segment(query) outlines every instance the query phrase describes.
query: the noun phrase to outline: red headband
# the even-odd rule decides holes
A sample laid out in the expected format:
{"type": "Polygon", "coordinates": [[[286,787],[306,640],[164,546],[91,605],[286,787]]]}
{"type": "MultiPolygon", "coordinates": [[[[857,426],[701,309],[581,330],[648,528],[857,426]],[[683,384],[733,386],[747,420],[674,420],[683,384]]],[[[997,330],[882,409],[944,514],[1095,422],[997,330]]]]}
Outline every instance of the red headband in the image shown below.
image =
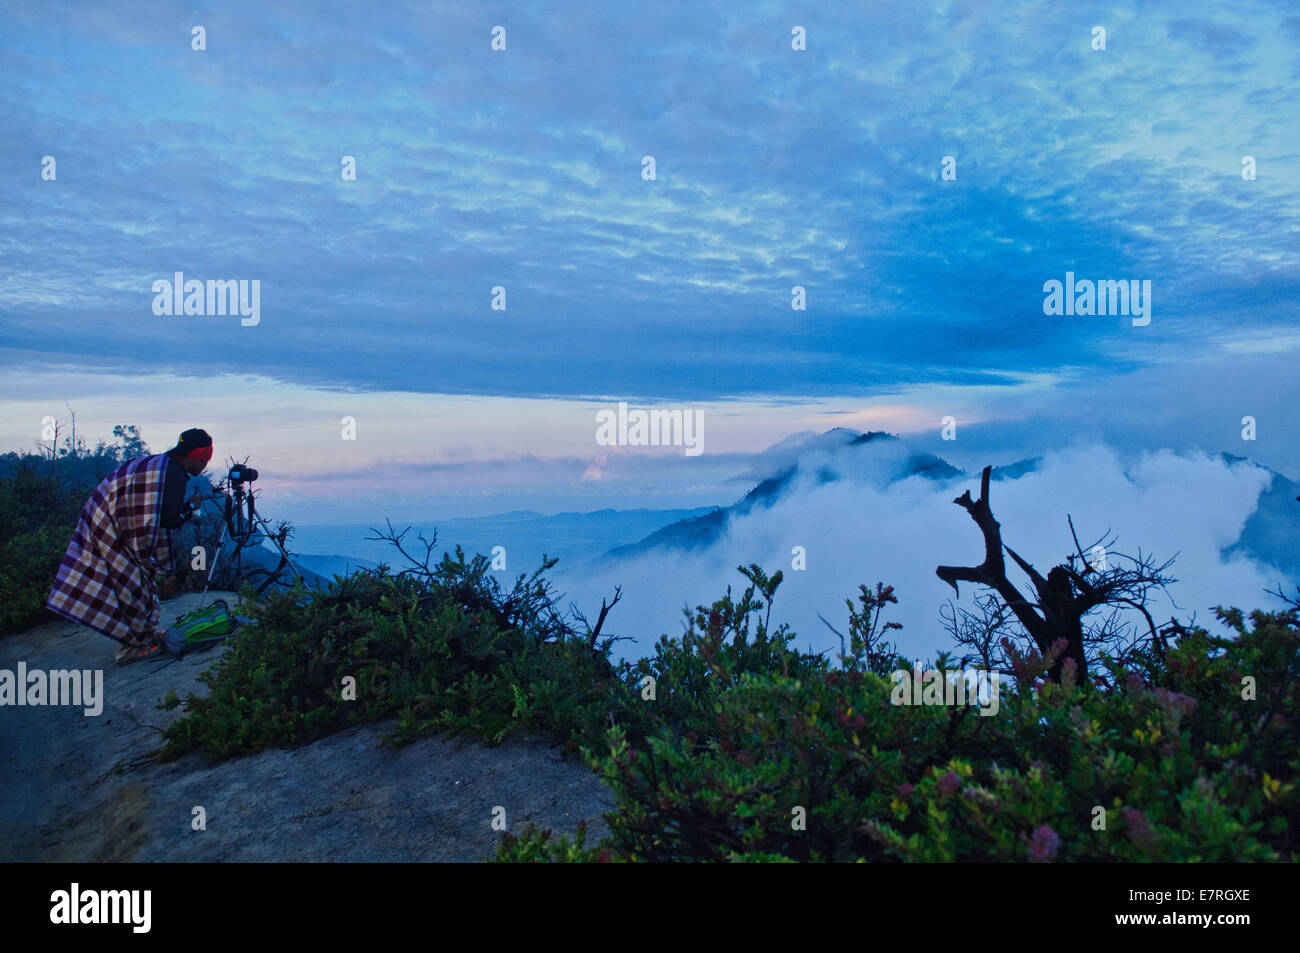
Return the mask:
{"type": "Polygon", "coordinates": [[[195,458],[206,462],[210,460],[213,454],[213,449],[210,444],[209,446],[196,448],[186,453],[184,458],[195,458]]]}

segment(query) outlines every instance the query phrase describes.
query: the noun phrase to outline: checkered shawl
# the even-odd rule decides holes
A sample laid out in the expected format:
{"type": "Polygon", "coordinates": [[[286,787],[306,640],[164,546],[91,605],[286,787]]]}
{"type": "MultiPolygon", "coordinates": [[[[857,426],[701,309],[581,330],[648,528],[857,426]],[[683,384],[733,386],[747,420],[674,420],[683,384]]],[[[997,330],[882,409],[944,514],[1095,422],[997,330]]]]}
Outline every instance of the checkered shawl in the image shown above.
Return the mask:
{"type": "Polygon", "coordinates": [[[161,508],[168,456],[160,454],[128,461],[98,484],[84,507],[47,602],[47,608],[75,622],[81,623],[118,641],[131,644],[155,637],[159,632],[160,607],[153,574],[169,565],[169,534],[160,533],[161,508]]]}

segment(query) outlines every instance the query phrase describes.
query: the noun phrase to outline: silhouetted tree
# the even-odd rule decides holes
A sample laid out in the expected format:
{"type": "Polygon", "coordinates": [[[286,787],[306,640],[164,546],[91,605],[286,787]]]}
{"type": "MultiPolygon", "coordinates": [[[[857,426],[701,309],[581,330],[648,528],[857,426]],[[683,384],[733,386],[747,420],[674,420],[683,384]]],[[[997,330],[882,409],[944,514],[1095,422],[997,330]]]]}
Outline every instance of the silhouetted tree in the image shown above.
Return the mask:
{"type": "Polygon", "coordinates": [[[1088,560],[1069,521],[1077,552],[1043,576],[1002,541],[1000,526],[989,506],[990,467],[983,468],[979,499],[972,500],[969,490],[953,501],[966,510],[984,535],[985,559],[975,567],[939,566],[935,573],[957,591],[960,580],[992,588],[997,596],[977,600],[977,613],[954,607],[944,619],[957,642],[973,648],[984,663],[992,668],[1006,663],[1010,643],[1003,640],[1010,634],[1017,634],[1017,625],[1043,656],[1057,656],[1049,671],[1053,680],[1059,681],[1066,661],[1071,660],[1081,681],[1087,675],[1089,650],[1131,651],[1136,642],[1122,649],[1133,628],[1124,621],[1122,606],[1137,609],[1147,622],[1147,631],[1138,637],[1139,643],[1163,638],[1145,605],[1150,591],[1177,581],[1163,574],[1174,559],[1157,566],[1149,557],[1131,557],[1112,551],[1105,536],[1091,548],[1133,564],[1131,568],[1099,566],[1088,560]],[[1007,577],[1003,549],[1029,577],[1035,599],[1027,598],[1007,577]],[[1086,617],[1106,606],[1112,610],[1102,623],[1085,623],[1086,617]]]}

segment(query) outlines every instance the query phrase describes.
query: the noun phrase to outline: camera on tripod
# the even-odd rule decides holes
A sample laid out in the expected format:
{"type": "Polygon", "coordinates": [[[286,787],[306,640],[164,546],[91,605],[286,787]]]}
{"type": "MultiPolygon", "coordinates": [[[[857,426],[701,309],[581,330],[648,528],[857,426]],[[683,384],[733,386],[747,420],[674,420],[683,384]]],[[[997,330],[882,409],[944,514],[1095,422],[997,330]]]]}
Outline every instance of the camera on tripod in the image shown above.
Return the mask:
{"type": "Polygon", "coordinates": [[[242,483],[250,483],[256,481],[259,475],[257,470],[247,466],[236,464],[230,468],[228,475],[228,479],[231,484],[242,483]]]}
{"type": "Polygon", "coordinates": [[[218,562],[225,561],[230,564],[235,579],[253,582],[259,595],[277,581],[283,571],[288,570],[301,581],[302,575],[292,561],[285,544],[288,524],[282,524],[281,531],[273,530],[256,508],[256,494],[251,484],[259,479],[259,471],[245,464],[231,463],[227,473],[227,489],[215,492],[213,499],[224,499],[224,523],[217,544],[217,556],[212,560],[204,590],[211,584],[218,562]],[[244,554],[259,548],[264,540],[280,552],[280,563],[273,569],[265,568],[254,560],[254,567],[246,572],[244,568],[244,554]],[[228,536],[233,546],[228,554],[222,549],[228,536]]]}

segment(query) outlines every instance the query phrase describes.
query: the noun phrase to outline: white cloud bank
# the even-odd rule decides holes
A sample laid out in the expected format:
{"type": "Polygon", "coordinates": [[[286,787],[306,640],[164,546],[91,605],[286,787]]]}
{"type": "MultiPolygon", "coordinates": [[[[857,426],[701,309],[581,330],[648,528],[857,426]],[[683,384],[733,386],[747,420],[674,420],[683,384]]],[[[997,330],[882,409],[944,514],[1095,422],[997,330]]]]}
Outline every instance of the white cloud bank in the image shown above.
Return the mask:
{"type": "MultiPolygon", "coordinates": [[[[731,519],[717,543],[695,552],[658,551],[556,577],[558,586],[588,611],[621,583],[624,597],[605,625],[609,633],[632,636],[637,641],[616,643],[618,653],[628,658],[647,653],[660,634],[682,632],[684,605],[711,604],[731,585],[738,596],[746,581],[734,569],[756,561],[766,570],[785,569],[785,580],[776,596],[772,622],[785,621],[798,633],[797,647],[838,651],[839,639],[817,618],[819,611],[847,635],[846,598],[854,596],[860,583],[893,585],[899,601],[886,618],[904,623],[903,631],[893,633],[906,655],[925,658],[951,646],[938,612],[954,592],[934,574],[938,565],[975,565],[983,559],[983,537],[967,513],[951,501],[968,487],[978,495],[978,476],[941,483],[920,477],[888,482],[908,452],[903,445],[891,442],[807,454],[790,488],[774,506],[731,519]],[[791,548],[807,548],[807,571],[791,571],[791,548]]],[[[1238,554],[1226,559],[1219,552],[1235,542],[1273,476],[1251,464],[1230,464],[1201,452],[1154,451],[1126,461],[1105,445],[1088,445],[1047,454],[1034,473],[991,483],[990,501],[1006,542],[1043,574],[1074,550],[1066,519],[1070,513],[1085,548],[1109,529],[1119,537],[1114,552],[1178,557],[1169,571],[1178,581],[1168,588],[1176,606],[1158,592],[1150,605],[1156,622],[1191,616],[1208,627],[1218,626],[1209,609],[1218,603],[1247,609],[1279,605],[1266,591],[1284,580],[1281,572],[1238,554]]],[[[988,590],[962,583],[961,604],[988,590]]],[[[1021,585],[1025,578],[1007,559],[1012,580],[1021,585]]]]}

